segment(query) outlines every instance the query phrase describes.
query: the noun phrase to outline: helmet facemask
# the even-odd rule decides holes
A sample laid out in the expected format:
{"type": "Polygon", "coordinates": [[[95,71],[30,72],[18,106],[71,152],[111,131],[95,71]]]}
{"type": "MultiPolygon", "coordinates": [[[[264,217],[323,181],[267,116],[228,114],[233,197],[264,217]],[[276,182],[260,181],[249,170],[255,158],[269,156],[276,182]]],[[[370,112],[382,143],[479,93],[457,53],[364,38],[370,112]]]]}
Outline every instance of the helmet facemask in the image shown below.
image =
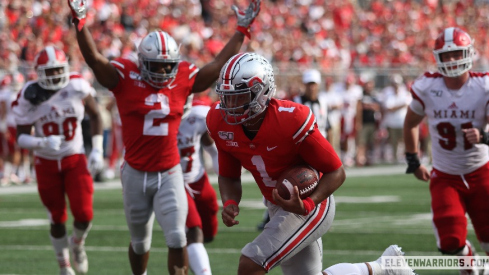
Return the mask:
{"type": "Polygon", "coordinates": [[[52,90],[54,91],[59,90],[67,86],[69,82],[69,67],[68,63],[62,65],[46,66],[37,66],[38,83],[41,87],[47,90],[52,90]],[[60,74],[54,74],[51,72],[55,70],[61,70],[60,74]]]}

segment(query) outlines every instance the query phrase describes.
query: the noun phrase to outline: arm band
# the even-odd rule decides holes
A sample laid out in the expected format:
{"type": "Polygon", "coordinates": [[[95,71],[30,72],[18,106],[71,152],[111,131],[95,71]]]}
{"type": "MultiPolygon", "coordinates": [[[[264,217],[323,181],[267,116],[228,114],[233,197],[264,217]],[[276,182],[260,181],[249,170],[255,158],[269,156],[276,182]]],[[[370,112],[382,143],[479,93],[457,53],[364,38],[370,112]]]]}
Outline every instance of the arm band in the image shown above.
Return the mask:
{"type": "Polygon", "coordinates": [[[307,197],[307,198],[303,200],[303,203],[305,208],[305,212],[304,216],[308,215],[315,207],[315,204],[313,200],[309,197],[307,197]]]}
{"type": "Polygon", "coordinates": [[[92,137],[92,149],[95,149],[99,151],[99,152],[103,152],[103,136],[101,135],[95,135],[93,136],[92,137]]]}
{"type": "Polygon", "coordinates": [[[407,160],[408,167],[406,171],[407,174],[414,173],[420,166],[421,165],[417,153],[405,153],[406,157],[406,162],[407,160]]]}
{"type": "Polygon", "coordinates": [[[485,132],[484,129],[479,129],[480,133],[480,143],[483,144],[489,145],[489,133],[485,132]]]}
{"type": "Polygon", "coordinates": [[[227,206],[232,204],[238,206],[238,203],[235,201],[231,199],[229,200],[228,200],[223,204],[223,208],[226,208],[227,206]]]}
{"type": "Polygon", "coordinates": [[[18,145],[23,148],[28,149],[40,149],[44,147],[45,147],[46,143],[45,138],[37,137],[35,137],[31,135],[26,134],[22,134],[18,137],[17,141],[18,145]]]}

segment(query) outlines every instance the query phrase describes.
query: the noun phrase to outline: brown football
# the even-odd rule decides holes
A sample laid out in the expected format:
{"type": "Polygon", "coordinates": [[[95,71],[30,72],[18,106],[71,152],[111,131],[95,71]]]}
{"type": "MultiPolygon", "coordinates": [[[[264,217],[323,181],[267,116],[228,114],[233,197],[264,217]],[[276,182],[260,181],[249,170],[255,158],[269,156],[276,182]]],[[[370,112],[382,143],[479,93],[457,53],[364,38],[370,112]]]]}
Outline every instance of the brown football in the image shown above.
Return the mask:
{"type": "Polygon", "coordinates": [[[285,199],[289,200],[293,190],[293,186],[297,186],[298,188],[301,199],[304,199],[311,195],[317,186],[319,181],[319,173],[313,168],[306,164],[300,164],[289,169],[282,174],[277,181],[276,188],[280,196],[285,199]]]}

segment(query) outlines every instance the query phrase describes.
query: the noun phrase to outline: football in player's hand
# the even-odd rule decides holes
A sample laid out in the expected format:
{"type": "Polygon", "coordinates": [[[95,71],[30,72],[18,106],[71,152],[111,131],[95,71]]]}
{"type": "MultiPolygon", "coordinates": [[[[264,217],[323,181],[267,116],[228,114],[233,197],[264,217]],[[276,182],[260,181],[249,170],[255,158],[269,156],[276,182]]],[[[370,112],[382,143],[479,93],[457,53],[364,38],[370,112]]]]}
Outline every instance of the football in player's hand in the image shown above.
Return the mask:
{"type": "Polygon", "coordinates": [[[298,187],[300,198],[304,199],[311,195],[317,186],[319,181],[319,173],[314,169],[308,165],[304,164],[299,165],[295,166],[282,173],[277,182],[276,187],[280,196],[284,199],[290,199],[291,195],[293,192],[294,186],[298,187]]]}

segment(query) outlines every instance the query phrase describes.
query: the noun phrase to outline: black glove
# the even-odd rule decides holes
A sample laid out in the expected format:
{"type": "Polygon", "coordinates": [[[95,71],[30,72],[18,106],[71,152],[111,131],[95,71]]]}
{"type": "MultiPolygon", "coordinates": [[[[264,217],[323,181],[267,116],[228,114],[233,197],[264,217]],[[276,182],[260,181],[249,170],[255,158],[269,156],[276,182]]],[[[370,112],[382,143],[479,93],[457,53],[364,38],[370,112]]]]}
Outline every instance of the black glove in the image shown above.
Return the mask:
{"type": "Polygon", "coordinates": [[[480,143],[483,144],[489,145],[489,133],[485,132],[484,129],[479,129],[480,135],[480,143]]]}

